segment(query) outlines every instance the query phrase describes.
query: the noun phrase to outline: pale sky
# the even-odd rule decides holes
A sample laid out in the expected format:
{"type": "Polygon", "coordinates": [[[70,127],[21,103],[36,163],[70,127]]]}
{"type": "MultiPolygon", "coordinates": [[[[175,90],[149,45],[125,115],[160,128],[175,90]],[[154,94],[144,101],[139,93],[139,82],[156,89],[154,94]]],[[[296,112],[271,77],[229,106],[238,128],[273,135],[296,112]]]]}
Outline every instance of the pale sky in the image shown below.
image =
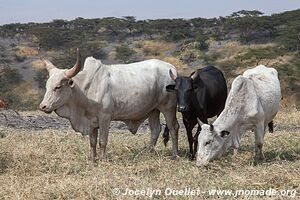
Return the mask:
{"type": "Polygon", "coordinates": [[[278,13],[290,10],[300,9],[300,0],[0,0],[0,25],[9,23],[48,22],[54,19],[60,19],[71,20],[78,17],[89,18],[117,17],[128,16],[134,16],[138,19],[178,18],[184,18],[188,19],[198,17],[210,18],[212,17],[227,16],[234,12],[241,10],[257,10],[261,11],[267,15],[278,13]]]}

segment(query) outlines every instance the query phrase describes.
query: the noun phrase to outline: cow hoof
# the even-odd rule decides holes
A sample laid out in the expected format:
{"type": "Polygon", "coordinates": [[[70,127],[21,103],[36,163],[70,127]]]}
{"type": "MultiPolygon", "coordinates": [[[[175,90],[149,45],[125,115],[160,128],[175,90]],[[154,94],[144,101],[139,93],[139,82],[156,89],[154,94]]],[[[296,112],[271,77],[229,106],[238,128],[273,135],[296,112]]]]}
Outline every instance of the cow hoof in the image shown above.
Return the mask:
{"type": "Polygon", "coordinates": [[[194,156],[190,156],[190,161],[192,161],[196,160],[196,157],[194,156]]]}
{"type": "Polygon", "coordinates": [[[90,157],[89,155],[88,159],[89,161],[95,163],[96,162],[96,158],[94,157],[90,157]]]}
{"type": "Polygon", "coordinates": [[[149,146],[151,147],[148,147],[148,152],[153,153],[155,153],[156,152],[154,147],[153,146],[149,146]]]}
{"type": "Polygon", "coordinates": [[[102,156],[104,157],[100,157],[100,161],[103,162],[107,162],[108,160],[107,156],[102,156]]]}
{"type": "Polygon", "coordinates": [[[262,154],[260,155],[255,156],[255,160],[260,161],[265,161],[266,160],[264,155],[262,154]]]}
{"type": "Polygon", "coordinates": [[[171,160],[175,160],[180,157],[178,155],[174,155],[170,157],[171,160]]]}

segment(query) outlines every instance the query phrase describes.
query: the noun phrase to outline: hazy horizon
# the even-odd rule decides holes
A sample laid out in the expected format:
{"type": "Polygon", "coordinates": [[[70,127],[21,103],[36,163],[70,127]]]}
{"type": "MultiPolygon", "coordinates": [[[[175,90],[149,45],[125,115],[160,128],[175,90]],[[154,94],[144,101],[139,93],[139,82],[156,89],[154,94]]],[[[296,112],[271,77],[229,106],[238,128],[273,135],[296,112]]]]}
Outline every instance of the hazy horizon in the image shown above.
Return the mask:
{"type": "Polygon", "coordinates": [[[154,0],[150,1],[136,0],[130,0],[126,1],[118,0],[103,1],[93,0],[86,1],[80,0],[66,0],[62,1],[56,0],[49,1],[43,0],[28,0],[24,1],[14,0],[0,0],[0,25],[14,23],[26,23],[33,22],[38,23],[49,22],[55,19],[72,20],[78,17],[89,18],[117,17],[130,16],[134,16],[137,20],[170,18],[183,18],[187,19],[199,17],[208,18],[223,16],[224,17],[240,10],[258,10],[267,15],[298,9],[300,8],[300,1],[290,0],[281,1],[277,0],[226,0],[226,3],[221,3],[217,0],[212,0],[208,1],[204,0],[188,0],[184,1],[174,0],[166,0],[162,1],[154,0]]]}

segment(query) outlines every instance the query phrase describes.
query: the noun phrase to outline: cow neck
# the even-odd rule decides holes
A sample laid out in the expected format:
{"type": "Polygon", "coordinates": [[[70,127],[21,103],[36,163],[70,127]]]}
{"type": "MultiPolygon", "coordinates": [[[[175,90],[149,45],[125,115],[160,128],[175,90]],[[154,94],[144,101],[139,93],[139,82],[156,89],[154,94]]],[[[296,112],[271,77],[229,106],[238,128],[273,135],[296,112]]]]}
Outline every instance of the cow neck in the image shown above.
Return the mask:
{"type": "Polygon", "coordinates": [[[226,102],[225,108],[224,109],[219,116],[215,121],[213,124],[216,127],[221,131],[223,131],[223,130],[231,132],[237,123],[239,123],[240,117],[242,116],[239,116],[241,107],[238,105],[241,105],[241,103],[236,101],[236,98],[232,98],[232,94],[227,100],[230,102],[226,102]]]}
{"type": "Polygon", "coordinates": [[[62,107],[58,109],[57,109],[56,113],[60,116],[64,117],[70,120],[71,123],[74,130],[78,131],[85,134],[89,134],[89,131],[92,131],[93,129],[98,127],[97,118],[97,114],[99,111],[98,107],[100,106],[95,102],[87,98],[77,85],[75,85],[73,89],[72,96],[71,94],[70,99],[67,104],[66,104],[62,107]]]}
{"type": "Polygon", "coordinates": [[[99,105],[95,101],[88,99],[77,85],[75,85],[75,87],[73,89],[73,95],[72,95],[75,102],[73,101],[69,101],[75,103],[75,105],[74,105],[77,109],[82,110],[87,114],[90,115],[97,115],[98,111],[98,109],[97,109],[99,105]]]}

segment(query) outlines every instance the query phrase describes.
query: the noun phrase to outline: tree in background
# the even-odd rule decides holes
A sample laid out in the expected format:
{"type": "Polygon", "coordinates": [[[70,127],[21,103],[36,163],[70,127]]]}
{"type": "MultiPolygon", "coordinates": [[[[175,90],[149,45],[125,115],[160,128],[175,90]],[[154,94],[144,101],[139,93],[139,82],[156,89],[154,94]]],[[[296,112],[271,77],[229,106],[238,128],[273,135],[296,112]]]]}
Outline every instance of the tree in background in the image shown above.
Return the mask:
{"type": "Polygon", "coordinates": [[[195,40],[195,41],[199,43],[198,49],[202,51],[208,50],[209,46],[207,42],[208,37],[201,33],[200,33],[196,35],[195,40]]]}
{"type": "Polygon", "coordinates": [[[259,17],[264,14],[263,13],[259,11],[255,10],[254,11],[240,10],[242,11],[235,12],[231,14],[228,18],[227,23],[227,27],[230,27],[230,29],[236,29],[240,30],[240,41],[243,43],[248,43],[251,39],[251,33],[258,29],[259,25],[259,17]]]}
{"type": "Polygon", "coordinates": [[[116,54],[115,58],[120,60],[124,63],[128,63],[132,57],[136,52],[130,48],[125,44],[121,44],[123,45],[118,46],[115,48],[116,54]]]}

